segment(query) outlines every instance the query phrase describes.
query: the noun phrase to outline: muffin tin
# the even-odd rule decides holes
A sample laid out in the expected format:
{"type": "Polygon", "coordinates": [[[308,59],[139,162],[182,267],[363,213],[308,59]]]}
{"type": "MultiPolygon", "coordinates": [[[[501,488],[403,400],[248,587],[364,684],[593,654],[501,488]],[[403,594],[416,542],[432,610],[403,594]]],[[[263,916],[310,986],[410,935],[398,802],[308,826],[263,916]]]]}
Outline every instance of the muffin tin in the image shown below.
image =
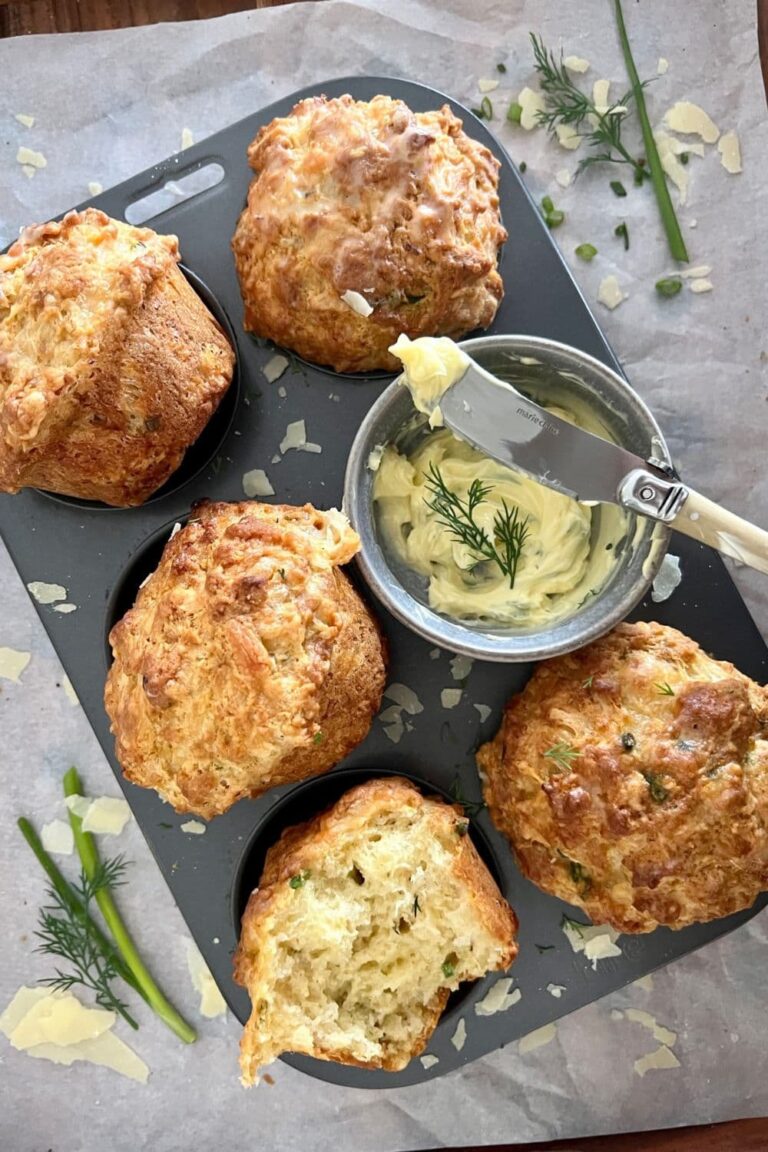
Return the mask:
{"type": "MultiPolygon", "coordinates": [[[[242,309],[229,243],[250,182],[245,150],[259,128],[307,96],[345,94],[366,100],[381,92],[404,100],[417,112],[449,102],[469,132],[499,157],[501,214],[511,237],[500,259],[506,294],[490,333],[525,332],[573,344],[620,371],[619,365],[545,227],[513,164],[485,127],[468,111],[431,88],[397,79],[352,77],[310,87],[280,101],[88,202],[121,220],[130,205],[172,180],[216,163],[226,172],[222,181],[147,222],[158,231],[177,233],[191,281],[216,314],[225,313],[236,333],[240,373],[216,417],[165,488],[141,508],[116,510],[32,491],[0,498],[0,529],[22,579],[62,584],[78,610],[61,615],[53,606],[35,605],[184,917],[234,1014],[244,1022],[250,1009],[246,992],[232,982],[231,967],[245,887],[253,881],[266,848],[288,819],[325,806],[363,773],[401,772],[435,792],[457,791],[470,802],[481,799],[472,750],[496,731],[505,699],[524,685],[531,666],[476,663],[465,683],[461,704],[449,711],[441,708],[440,689],[456,686],[448,660],[373,604],[388,639],[391,656],[389,680],[409,684],[425,706],[398,745],[392,744],[377,719],[367,740],[332,773],[243,803],[211,822],[202,836],[180,831],[189,816],[178,815],[155,795],[122,780],[102,703],[110,626],[129,607],[142,580],[154,567],[174,523],[185,518],[195,499],[243,499],[242,473],[263,467],[280,501],[330,507],[340,502],[349,447],[363,417],[390,380],[381,374],[346,376],[296,360],[278,382],[269,385],[261,370],[276,352],[241,331],[242,309]],[[290,451],[277,463],[271,463],[289,422],[305,419],[308,439],[323,445],[320,455],[290,451]],[[489,705],[492,714],[482,723],[475,704],[489,705]]],[[[572,950],[560,927],[563,913],[584,921],[583,914],[540,892],[519,874],[506,845],[482,810],[472,821],[472,832],[520,920],[520,955],[511,971],[523,999],[504,1013],[480,1017],[473,1009],[497,977],[491,976],[455,995],[427,1049],[439,1062],[426,1070],[417,1058],[400,1073],[368,1071],[297,1056],[284,1057],[291,1065],[319,1078],[344,1085],[377,1088],[411,1085],[453,1070],[661,966],[744,923],[768,902],[763,895],[752,909],[710,924],[619,939],[623,955],[592,965],[572,950]],[[462,1016],[466,1022],[467,1040],[459,1051],[450,1041],[462,1016]],[[545,991],[549,982],[566,986],[559,1000],[545,991]]],[[[683,583],[668,602],[645,603],[632,615],[678,626],[718,658],[733,660],[748,676],[766,680],[766,646],[718,555],[677,535],[670,549],[682,558],[683,583]]]]}

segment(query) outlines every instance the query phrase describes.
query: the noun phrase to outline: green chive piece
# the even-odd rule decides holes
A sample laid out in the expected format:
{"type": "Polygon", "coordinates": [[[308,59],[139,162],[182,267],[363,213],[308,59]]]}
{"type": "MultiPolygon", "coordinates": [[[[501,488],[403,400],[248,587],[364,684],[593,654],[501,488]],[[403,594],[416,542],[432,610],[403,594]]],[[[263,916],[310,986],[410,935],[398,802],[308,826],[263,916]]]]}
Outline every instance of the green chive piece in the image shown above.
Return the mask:
{"type": "Polygon", "coordinates": [[[511,123],[520,124],[522,113],[522,108],[521,104],[513,100],[510,104],[506,114],[506,119],[511,123]]]}
{"type": "Polygon", "coordinates": [[[596,247],[590,243],[582,243],[575,248],[575,255],[585,262],[591,262],[596,255],[598,251],[596,247]]]}
{"type": "Polygon", "coordinates": [[[519,165],[519,171],[522,175],[523,174],[527,171],[527,165],[525,161],[521,161],[519,165]]]}
{"type": "Polygon", "coordinates": [[[592,882],[588,872],[581,863],[573,861],[569,861],[569,869],[571,878],[576,886],[581,890],[581,894],[585,895],[591,887],[592,882]]]}
{"type": "Polygon", "coordinates": [[[488,96],[484,96],[480,106],[483,113],[483,117],[487,120],[492,120],[494,115],[494,111],[492,103],[488,96]]]}
{"type": "Polygon", "coordinates": [[[304,886],[304,885],[309,878],[311,874],[310,870],[307,869],[291,877],[289,881],[289,885],[291,889],[298,889],[304,886]]]}
{"type": "Polygon", "coordinates": [[[449,960],[445,960],[442,965],[442,970],[443,974],[446,978],[450,978],[454,976],[455,970],[455,966],[449,960]]]}
{"type": "Polygon", "coordinates": [[[561,210],[555,208],[552,199],[548,196],[543,196],[541,203],[542,214],[547,225],[551,229],[558,227],[565,220],[565,213],[561,210]]]}
{"type": "Polygon", "coordinates": [[[626,222],[621,222],[614,230],[614,235],[623,240],[625,252],[630,246],[628,227],[626,222]]]}
{"type": "Polygon", "coordinates": [[[506,64],[499,62],[496,66],[497,71],[502,74],[507,72],[506,64]]]}
{"type": "Polygon", "coordinates": [[[683,165],[687,165],[689,162],[689,152],[682,152],[679,156],[680,163],[683,165]]]}
{"type": "Polygon", "coordinates": [[[662,803],[667,800],[669,793],[661,782],[662,778],[660,774],[649,772],[643,774],[648,786],[651,797],[656,803],[662,803]]]}
{"type": "Polygon", "coordinates": [[[626,197],[627,193],[623,184],[619,181],[610,181],[610,188],[618,198],[626,197]]]}
{"type": "Polygon", "coordinates": [[[317,745],[321,744],[325,738],[323,732],[317,732],[313,738],[313,744],[317,745]]]}
{"type": "MultiPolygon", "coordinates": [[[[678,276],[673,276],[658,280],[655,285],[656,291],[663,297],[673,297],[680,293],[682,289],[682,279],[678,276]]],[[[666,694],[673,694],[671,691],[666,694]]]]}

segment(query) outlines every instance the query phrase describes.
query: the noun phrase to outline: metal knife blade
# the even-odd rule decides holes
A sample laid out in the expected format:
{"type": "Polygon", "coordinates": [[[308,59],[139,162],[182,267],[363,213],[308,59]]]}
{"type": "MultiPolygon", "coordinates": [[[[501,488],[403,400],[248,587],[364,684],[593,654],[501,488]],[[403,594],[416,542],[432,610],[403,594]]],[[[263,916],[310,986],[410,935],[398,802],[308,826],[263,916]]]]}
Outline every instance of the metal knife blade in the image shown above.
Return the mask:
{"type": "Polygon", "coordinates": [[[568,422],[525,397],[511,385],[498,379],[471,360],[466,372],[439,399],[444,425],[485,454],[551,488],[582,501],[622,503],[618,491],[629,474],[638,468],[648,474],[649,465],[644,459],[568,422]]]}

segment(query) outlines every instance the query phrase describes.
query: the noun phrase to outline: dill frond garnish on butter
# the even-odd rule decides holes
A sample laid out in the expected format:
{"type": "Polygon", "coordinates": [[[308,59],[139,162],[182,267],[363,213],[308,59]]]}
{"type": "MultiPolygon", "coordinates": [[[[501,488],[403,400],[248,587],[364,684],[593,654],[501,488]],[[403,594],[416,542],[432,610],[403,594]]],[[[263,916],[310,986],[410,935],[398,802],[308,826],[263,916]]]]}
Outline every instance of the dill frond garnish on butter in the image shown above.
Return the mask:
{"type": "Polygon", "coordinates": [[[432,498],[426,501],[427,505],[455,539],[479,562],[488,561],[495,563],[507,578],[513,590],[521,553],[529,533],[529,517],[520,518],[518,507],[510,507],[502,500],[503,510],[496,513],[493,523],[493,539],[475,519],[476,508],[484,502],[492,491],[492,486],[475,479],[470,485],[465,502],[446,485],[439,468],[431,461],[428,475],[424,480],[432,498]]]}

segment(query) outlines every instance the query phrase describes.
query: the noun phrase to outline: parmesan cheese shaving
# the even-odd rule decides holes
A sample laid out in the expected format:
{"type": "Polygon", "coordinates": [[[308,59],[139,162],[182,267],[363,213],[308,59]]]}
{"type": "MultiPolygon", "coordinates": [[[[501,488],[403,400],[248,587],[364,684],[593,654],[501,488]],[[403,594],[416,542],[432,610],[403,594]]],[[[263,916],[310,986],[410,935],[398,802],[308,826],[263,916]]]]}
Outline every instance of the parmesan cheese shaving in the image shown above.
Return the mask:
{"type": "Polygon", "coordinates": [[[275,495],[275,491],[269,480],[265,471],[261,469],[253,469],[243,474],[242,479],[242,485],[245,495],[250,498],[275,495]]]}
{"type": "Polygon", "coordinates": [[[76,706],[79,704],[79,700],[70,680],[68,676],[65,673],[62,678],[61,685],[68,700],[71,706],[76,706]]]}
{"type": "Polygon", "coordinates": [[[72,827],[69,823],[61,820],[56,819],[43,825],[41,829],[41,841],[43,846],[48,852],[61,855],[71,855],[74,848],[74,839],[72,827]]]}
{"type": "Polygon", "coordinates": [[[47,167],[47,160],[43,153],[38,151],[33,150],[25,146],[20,146],[17,152],[16,159],[19,164],[26,165],[36,169],[41,169],[47,167]]]}
{"type": "Polygon", "coordinates": [[[467,656],[459,654],[452,658],[449,662],[452,678],[457,681],[463,681],[468,677],[474,664],[474,659],[467,656]]]}
{"type": "Polygon", "coordinates": [[[608,926],[600,925],[587,925],[564,917],[561,928],[569,942],[574,953],[584,953],[596,969],[598,960],[622,954],[615,942],[618,938],[618,933],[608,926]]]}
{"type": "Polygon", "coordinates": [[[54,611],[63,614],[68,614],[77,610],[77,606],[72,603],[54,604],[54,611]]]}
{"type": "Polygon", "coordinates": [[[273,383],[283,375],[289,365],[289,361],[285,356],[279,355],[274,355],[262,368],[262,372],[269,383],[273,383]]]}
{"type": "Polygon", "coordinates": [[[661,56],[658,61],[657,68],[657,75],[663,75],[667,73],[669,67],[669,63],[667,59],[661,56]]]}
{"type": "Polygon", "coordinates": [[[195,835],[203,835],[206,831],[206,825],[200,821],[194,820],[190,820],[180,824],[180,830],[185,833],[195,835]]]}
{"type": "Polygon", "coordinates": [[[82,820],[82,831],[105,835],[119,835],[131,818],[131,810],[126,800],[122,798],[104,796],[93,800],[89,806],[82,820]]]}
{"type": "Polygon", "coordinates": [[[39,581],[33,581],[27,584],[27,588],[30,593],[37,602],[45,605],[52,604],[58,601],[66,600],[67,594],[66,588],[58,584],[39,581]]]}
{"type": "Polygon", "coordinates": [[[486,994],[484,998],[476,1003],[474,1007],[475,1013],[480,1016],[491,1016],[506,1011],[521,1000],[522,994],[519,988],[510,991],[513,981],[512,977],[502,977],[495,982],[486,994]]]}
{"type": "Polygon", "coordinates": [[[473,706],[479,714],[480,722],[483,723],[488,719],[492,711],[491,707],[485,704],[476,703],[473,706]]]}
{"type": "Polygon", "coordinates": [[[568,169],[562,168],[555,173],[555,179],[559,186],[566,189],[572,182],[572,174],[568,169]]]}
{"type": "Polygon", "coordinates": [[[192,146],[195,143],[193,131],[187,127],[182,128],[181,141],[181,150],[185,150],[192,146]]]}
{"type": "Polygon", "coordinates": [[[453,709],[460,703],[462,696],[462,689],[450,688],[446,688],[441,691],[441,704],[444,709],[453,709]]]}
{"type": "Polygon", "coordinates": [[[610,275],[602,280],[599,286],[597,300],[610,310],[613,310],[621,304],[628,296],[622,291],[616,276],[610,275]]]}
{"type": "Polygon", "coordinates": [[[35,176],[37,169],[30,165],[22,165],[22,171],[25,176],[29,179],[31,179],[35,176]]]}
{"type": "Polygon", "coordinates": [[[555,1038],[557,1031],[557,1027],[554,1022],[546,1025],[528,1034],[520,1039],[519,1044],[519,1052],[522,1054],[535,1050],[549,1043],[555,1038]]]}
{"type": "Polygon", "coordinates": [[[610,105],[609,101],[610,85],[610,81],[606,79],[597,79],[593,85],[593,103],[597,111],[602,114],[608,111],[610,105]]]}
{"type": "Polygon", "coordinates": [[[437,1056],[428,1053],[420,1057],[420,1061],[425,1070],[428,1070],[438,1064],[439,1060],[437,1056]]]}
{"type": "Polygon", "coordinates": [[[423,712],[423,705],[414,690],[404,684],[395,682],[387,686],[383,694],[385,698],[392,700],[410,715],[415,715],[423,712]]]}
{"type": "Polygon", "coordinates": [[[545,102],[541,93],[526,86],[519,93],[517,102],[520,104],[521,110],[520,124],[523,129],[529,131],[539,126],[538,113],[545,111],[545,102]]]}
{"type": "Polygon", "coordinates": [[[21,675],[29,664],[31,657],[30,653],[21,651],[6,647],[0,647],[0,677],[18,684],[21,675]]]}
{"type": "Polygon", "coordinates": [[[564,58],[563,63],[566,69],[571,72],[583,74],[587,72],[590,67],[590,63],[587,59],[574,55],[569,55],[564,58]]]}
{"type": "Polygon", "coordinates": [[[598,961],[623,955],[620,949],[617,945],[607,929],[601,934],[595,936],[585,942],[584,953],[587,959],[591,961],[593,969],[596,970],[598,961]]]}
{"type": "Polygon", "coordinates": [[[695,294],[700,294],[712,291],[713,289],[713,283],[708,279],[700,278],[691,280],[689,286],[691,291],[695,294]]]}
{"type": "Polygon", "coordinates": [[[659,1024],[651,1014],[643,1010],[629,1007],[626,1011],[626,1019],[639,1024],[651,1032],[654,1038],[658,1043],[670,1047],[674,1046],[677,1040],[677,1033],[659,1024]]]}
{"type": "Polygon", "coordinates": [[[647,974],[639,978],[633,982],[632,987],[636,987],[648,992],[653,991],[653,978],[652,974],[647,974]]]}
{"type": "Polygon", "coordinates": [[[482,78],[478,80],[478,88],[481,93],[486,94],[493,91],[499,87],[500,82],[498,79],[482,78]]]}
{"type": "Polygon", "coordinates": [[[652,585],[651,598],[656,603],[665,601],[669,598],[682,581],[682,575],[679,557],[667,553],[664,558],[652,585]]]}
{"type": "Polygon", "coordinates": [[[362,294],[353,290],[347,290],[341,295],[340,299],[350,307],[357,314],[365,318],[371,315],[374,309],[368,302],[362,294]]]}
{"type": "Polygon", "coordinates": [[[398,715],[394,722],[384,726],[384,733],[391,742],[398,744],[404,733],[405,727],[402,718],[398,715]]]}
{"type": "Polygon", "coordinates": [[[367,458],[367,467],[370,471],[374,472],[378,471],[385,448],[385,444],[381,443],[374,446],[367,458]]]}
{"type": "Polygon", "coordinates": [[[78,818],[83,819],[93,802],[91,797],[76,795],[65,796],[65,805],[69,811],[74,813],[78,818]]]}
{"type": "Polygon", "coordinates": [[[718,145],[718,151],[720,154],[722,166],[731,174],[736,174],[742,171],[740,144],[739,139],[735,131],[728,131],[721,136],[718,145]]]}
{"type": "Polygon", "coordinates": [[[193,985],[200,995],[200,1013],[207,1018],[214,1018],[226,1013],[226,1003],[214,979],[197,946],[192,939],[187,939],[187,963],[189,972],[193,985]]]}
{"type": "Polygon", "coordinates": [[[580,147],[582,140],[581,136],[571,124],[558,124],[555,128],[556,135],[559,143],[562,147],[568,150],[575,150],[580,147]]]}
{"type": "Polygon", "coordinates": [[[280,452],[284,454],[288,450],[300,448],[307,443],[305,422],[303,419],[288,424],[285,436],[279,446],[280,452]]]}
{"type": "Polygon", "coordinates": [[[96,196],[100,195],[103,191],[103,186],[100,182],[92,181],[88,183],[88,191],[91,196],[96,196]]]}
{"type": "Polygon", "coordinates": [[[566,990],[566,986],[552,983],[549,983],[546,988],[547,992],[554,997],[559,999],[566,990]]]}
{"type": "Polygon", "coordinates": [[[16,113],[15,118],[20,124],[27,128],[33,128],[35,121],[35,117],[31,115],[22,113],[16,113]]]}
{"type": "Polygon", "coordinates": [[[711,144],[717,142],[720,132],[718,128],[707,114],[700,106],[688,101],[682,101],[674,104],[666,113],[664,117],[664,125],[677,133],[698,135],[707,143],[711,144]]]}
{"type": "Polygon", "coordinates": [[[467,1033],[465,1019],[461,1018],[451,1039],[451,1043],[457,1051],[461,1051],[465,1045],[467,1033]]]}
{"type": "Polygon", "coordinates": [[[640,1077],[644,1077],[649,1070],[665,1070],[679,1067],[680,1063],[674,1053],[668,1048],[662,1045],[657,1050],[642,1057],[634,1062],[634,1070],[640,1077]]]}

